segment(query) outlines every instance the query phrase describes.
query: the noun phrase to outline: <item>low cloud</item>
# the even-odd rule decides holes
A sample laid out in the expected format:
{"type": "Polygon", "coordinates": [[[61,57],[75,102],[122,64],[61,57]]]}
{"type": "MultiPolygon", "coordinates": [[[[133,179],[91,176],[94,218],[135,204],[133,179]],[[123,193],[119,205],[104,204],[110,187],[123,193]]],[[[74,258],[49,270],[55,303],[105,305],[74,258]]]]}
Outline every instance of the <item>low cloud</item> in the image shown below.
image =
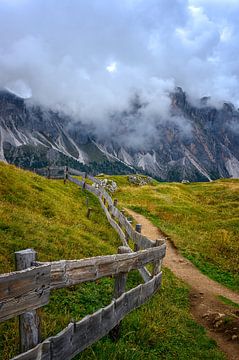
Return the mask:
{"type": "MultiPolygon", "coordinates": [[[[212,101],[230,100],[239,107],[239,71],[237,57],[239,51],[238,30],[239,3],[235,0],[96,0],[89,1],[68,0],[0,0],[0,86],[9,88],[19,94],[32,97],[32,101],[64,111],[75,119],[87,124],[92,124],[99,133],[113,133],[110,129],[122,131],[122,127],[117,125],[123,119],[116,115],[129,110],[132,99],[138,94],[140,101],[145,104],[136,115],[127,115],[125,129],[130,128],[133,135],[132,142],[136,138],[150,140],[159,122],[170,120],[169,108],[170,100],[168,95],[178,84],[194,99],[204,96],[211,96],[212,101]]],[[[180,126],[182,119],[175,119],[175,123],[180,126]]],[[[182,128],[187,128],[184,122],[182,128]]]]}

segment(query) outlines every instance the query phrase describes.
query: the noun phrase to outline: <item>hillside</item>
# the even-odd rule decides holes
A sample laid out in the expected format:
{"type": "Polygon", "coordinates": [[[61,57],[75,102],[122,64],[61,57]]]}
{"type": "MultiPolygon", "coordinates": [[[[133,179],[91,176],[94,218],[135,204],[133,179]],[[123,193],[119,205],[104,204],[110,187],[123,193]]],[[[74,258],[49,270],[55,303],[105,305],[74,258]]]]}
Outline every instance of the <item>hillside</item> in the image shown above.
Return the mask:
{"type": "MultiPolygon", "coordinates": [[[[38,253],[39,260],[45,260],[70,259],[102,254],[116,253],[119,242],[117,236],[108,224],[102,210],[94,197],[79,190],[77,186],[59,181],[47,180],[31,173],[0,163],[1,224],[0,229],[1,250],[0,254],[1,272],[5,272],[13,269],[13,255],[14,251],[29,247],[33,247],[38,253]],[[86,195],[89,200],[90,206],[94,209],[90,220],[86,219],[86,195]]],[[[123,322],[120,340],[116,344],[106,337],[80,355],[78,359],[102,359],[109,358],[130,360],[135,359],[190,359],[210,359],[220,360],[225,358],[218,350],[214,342],[207,337],[203,328],[195,323],[189,313],[189,289],[180,281],[175,278],[170,271],[164,269],[162,290],[158,293],[144,306],[130,314],[123,322]]],[[[72,318],[76,320],[110,302],[113,289],[113,279],[104,279],[94,283],[89,283],[65,290],[54,291],[49,305],[43,308],[41,312],[43,318],[42,327],[42,338],[58,333],[72,318]]],[[[11,358],[17,351],[17,321],[8,321],[0,325],[0,357],[5,360],[11,358]]],[[[136,272],[129,277],[128,286],[138,283],[140,279],[136,272]]],[[[126,180],[121,178],[122,183],[126,180]]]]}
{"type": "Polygon", "coordinates": [[[131,185],[128,181],[128,177],[112,177],[120,186],[117,195],[121,205],[129,208],[148,217],[153,223],[167,234],[172,240],[176,247],[180,249],[181,253],[195,264],[201,271],[217,281],[235,290],[239,291],[239,215],[239,180],[234,179],[222,180],[218,180],[211,183],[198,183],[184,184],[174,183],[170,184],[153,182],[153,184],[144,186],[131,185]]]}

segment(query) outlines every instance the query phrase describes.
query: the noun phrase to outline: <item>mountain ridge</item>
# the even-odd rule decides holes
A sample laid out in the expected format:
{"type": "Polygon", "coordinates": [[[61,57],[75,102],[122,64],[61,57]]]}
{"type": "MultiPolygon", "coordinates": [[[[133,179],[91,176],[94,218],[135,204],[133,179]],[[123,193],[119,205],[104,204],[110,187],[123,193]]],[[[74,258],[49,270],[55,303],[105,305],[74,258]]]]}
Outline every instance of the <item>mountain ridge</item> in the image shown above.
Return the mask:
{"type": "MultiPolygon", "coordinates": [[[[28,168],[35,168],[45,166],[52,163],[57,165],[69,163],[77,168],[93,172],[123,173],[141,171],[164,181],[181,181],[185,179],[191,181],[209,181],[223,177],[239,177],[239,142],[236,129],[239,128],[239,113],[232,104],[226,103],[219,109],[208,104],[210,98],[206,97],[202,98],[198,106],[192,104],[184,91],[179,87],[170,95],[171,101],[170,118],[163,123],[159,118],[156,122],[153,140],[136,146],[131,144],[123,145],[116,141],[117,133],[111,138],[98,137],[90,127],[79,121],[72,121],[71,117],[36,104],[4,90],[0,90],[0,159],[12,163],[28,168]]],[[[126,136],[130,135],[130,127],[133,115],[135,121],[140,121],[140,109],[145,105],[137,98],[131,109],[130,117],[125,113],[115,115],[120,119],[117,124],[119,133],[126,132],[126,136]]]]}

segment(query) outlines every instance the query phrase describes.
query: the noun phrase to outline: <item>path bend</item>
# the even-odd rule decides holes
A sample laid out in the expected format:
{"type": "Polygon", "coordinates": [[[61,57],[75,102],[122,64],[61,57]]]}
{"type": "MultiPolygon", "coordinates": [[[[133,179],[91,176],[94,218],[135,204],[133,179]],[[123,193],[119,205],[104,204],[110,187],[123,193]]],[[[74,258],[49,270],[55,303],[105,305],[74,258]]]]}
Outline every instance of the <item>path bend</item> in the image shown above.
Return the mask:
{"type": "Polygon", "coordinates": [[[229,360],[239,360],[239,341],[230,341],[228,338],[228,334],[217,332],[207,320],[206,314],[215,313],[222,313],[226,314],[230,313],[231,309],[219,301],[216,296],[220,295],[223,296],[238,304],[239,304],[239,294],[234,292],[204,275],[189,261],[183,257],[173,245],[157,227],[152,224],[149,220],[142,215],[135,212],[129,209],[125,209],[138,223],[142,224],[142,234],[143,234],[152,239],[165,238],[167,246],[166,256],[163,262],[163,265],[169,268],[177,277],[181,279],[191,287],[191,312],[194,318],[207,329],[208,334],[216,341],[221,349],[226,355],[229,360]]]}

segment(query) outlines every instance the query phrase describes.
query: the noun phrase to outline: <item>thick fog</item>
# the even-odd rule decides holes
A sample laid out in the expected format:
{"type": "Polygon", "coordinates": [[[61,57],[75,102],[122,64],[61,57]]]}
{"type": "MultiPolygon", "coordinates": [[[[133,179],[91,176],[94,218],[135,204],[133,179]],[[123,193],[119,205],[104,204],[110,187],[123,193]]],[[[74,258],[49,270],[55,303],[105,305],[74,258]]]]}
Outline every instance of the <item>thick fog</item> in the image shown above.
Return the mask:
{"type": "Polygon", "coordinates": [[[136,93],[146,105],[140,117],[140,128],[142,133],[153,133],[156,119],[164,121],[169,118],[169,94],[176,86],[180,86],[194,99],[210,95],[215,102],[223,100],[231,101],[239,106],[239,63],[237,57],[239,50],[238,32],[239,0],[10,0],[0,0],[0,86],[5,87],[25,97],[32,96],[32,100],[47,106],[61,109],[86,123],[93,123],[101,130],[107,128],[112,122],[110,115],[126,110],[136,93]]]}

